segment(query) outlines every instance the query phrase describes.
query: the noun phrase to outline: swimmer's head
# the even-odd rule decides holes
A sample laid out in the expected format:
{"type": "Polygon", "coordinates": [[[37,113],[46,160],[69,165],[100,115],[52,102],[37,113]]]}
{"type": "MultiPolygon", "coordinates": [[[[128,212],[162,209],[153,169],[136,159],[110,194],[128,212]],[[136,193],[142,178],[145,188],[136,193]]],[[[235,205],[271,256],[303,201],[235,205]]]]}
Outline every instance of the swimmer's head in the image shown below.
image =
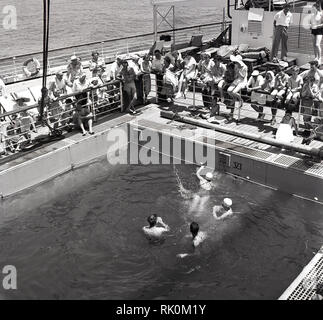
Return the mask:
{"type": "Polygon", "coordinates": [[[225,198],[222,203],[222,205],[225,209],[229,210],[231,208],[232,204],[232,200],[229,198],[225,198]]]}
{"type": "Polygon", "coordinates": [[[198,223],[194,222],[193,221],[190,225],[190,231],[192,234],[193,238],[195,238],[199,231],[199,227],[198,223]]]}
{"type": "Polygon", "coordinates": [[[154,227],[157,223],[157,215],[155,214],[153,214],[147,218],[147,222],[148,221],[150,227],[154,227]]]}
{"type": "Polygon", "coordinates": [[[208,172],[208,174],[207,172],[205,176],[206,180],[211,181],[212,181],[213,177],[213,174],[210,172],[208,172]]]}

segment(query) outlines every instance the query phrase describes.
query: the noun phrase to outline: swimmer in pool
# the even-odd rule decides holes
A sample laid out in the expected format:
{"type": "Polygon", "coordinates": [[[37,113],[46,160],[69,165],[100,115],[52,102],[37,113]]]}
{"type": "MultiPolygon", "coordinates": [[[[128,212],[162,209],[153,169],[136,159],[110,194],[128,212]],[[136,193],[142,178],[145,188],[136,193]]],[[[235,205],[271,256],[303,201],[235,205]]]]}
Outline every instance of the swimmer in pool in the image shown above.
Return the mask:
{"type": "Polygon", "coordinates": [[[200,181],[200,187],[203,189],[207,191],[210,191],[214,186],[213,182],[212,184],[213,177],[213,173],[211,172],[207,172],[205,176],[206,177],[202,177],[201,175],[201,171],[205,169],[205,166],[201,166],[197,171],[196,174],[198,178],[200,181]]]}
{"type": "MultiPolygon", "coordinates": [[[[207,233],[202,231],[199,231],[199,227],[198,223],[194,222],[193,221],[190,225],[190,231],[192,235],[192,244],[194,248],[198,247],[207,237],[207,233]]],[[[177,257],[182,258],[192,255],[193,254],[184,253],[182,254],[178,254],[177,257]]]]}
{"type": "Polygon", "coordinates": [[[216,206],[213,207],[213,215],[215,219],[220,220],[224,219],[232,215],[233,213],[232,209],[231,208],[232,204],[232,200],[228,198],[225,198],[223,201],[221,206],[216,205],[216,206]]]}
{"type": "Polygon", "coordinates": [[[150,239],[158,239],[162,237],[163,233],[170,231],[170,229],[168,225],[163,222],[162,218],[157,216],[155,213],[147,218],[147,220],[149,224],[149,226],[144,226],[143,229],[144,234],[150,239]]]}

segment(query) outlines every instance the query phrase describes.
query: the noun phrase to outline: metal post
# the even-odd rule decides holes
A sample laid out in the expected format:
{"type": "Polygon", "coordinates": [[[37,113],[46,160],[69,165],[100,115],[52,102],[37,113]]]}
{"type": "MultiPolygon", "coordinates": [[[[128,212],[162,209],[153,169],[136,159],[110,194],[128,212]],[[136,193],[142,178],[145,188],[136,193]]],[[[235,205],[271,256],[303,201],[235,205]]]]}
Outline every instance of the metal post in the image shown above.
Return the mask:
{"type": "Polygon", "coordinates": [[[104,53],[104,42],[101,42],[101,48],[102,54],[101,52],[102,57],[104,60],[105,62],[104,53]]]}
{"type": "Polygon", "coordinates": [[[195,108],[196,104],[196,91],[195,82],[196,82],[194,78],[193,80],[193,105],[195,108]]]}
{"type": "Polygon", "coordinates": [[[94,94],[94,89],[92,89],[91,92],[91,98],[92,102],[91,105],[93,116],[93,121],[96,122],[97,122],[96,110],[95,109],[94,94]]]}
{"type": "Polygon", "coordinates": [[[157,74],[155,74],[156,86],[156,103],[157,105],[159,101],[157,100],[159,100],[158,97],[158,83],[157,74]]]}
{"type": "Polygon", "coordinates": [[[176,41],[175,40],[175,7],[173,4],[172,8],[173,6],[173,50],[175,50],[176,41]]]}
{"type": "Polygon", "coordinates": [[[300,101],[299,106],[297,119],[297,123],[296,126],[297,124],[297,129],[299,129],[300,119],[301,104],[301,103],[300,101]]]}
{"type": "Polygon", "coordinates": [[[155,43],[157,40],[157,5],[153,5],[153,25],[154,39],[155,43]]]}
{"type": "Polygon", "coordinates": [[[119,111],[123,112],[124,111],[123,108],[124,110],[123,99],[123,93],[122,86],[122,82],[120,81],[119,89],[120,93],[119,91],[120,97],[120,108],[121,110],[119,111]]]}
{"type": "Polygon", "coordinates": [[[15,78],[15,82],[17,80],[17,76],[16,61],[16,57],[13,57],[14,72],[15,78]]]}

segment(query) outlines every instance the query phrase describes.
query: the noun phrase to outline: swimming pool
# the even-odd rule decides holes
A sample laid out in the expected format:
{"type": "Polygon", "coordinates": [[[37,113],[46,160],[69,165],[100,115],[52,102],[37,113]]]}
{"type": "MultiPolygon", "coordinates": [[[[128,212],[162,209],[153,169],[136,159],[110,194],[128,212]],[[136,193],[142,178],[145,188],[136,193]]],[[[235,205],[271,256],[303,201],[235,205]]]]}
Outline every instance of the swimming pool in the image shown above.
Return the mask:
{"type": "Polygon", "coordinates": [[[195,207],[190,200],[184,200],[179,191],[177,174],[185,188],[198,191],[198,182],[194,174],[196,165],[152,165],[148,166],[122,165],[113,167],[103,160],[78,169],[2,202],[0,221],[0,266],[11,264],[16,266],[18,274],[18,291],[5,291],[0,288],[0,297],[7,299],[41,298],[46,299],[277,299],[322,245],[323,233],[323,218],[321,205],[306,201],[240,180],[221,173],[216,174],[216,188],[203,203],[195,207]],[[142,233],[142,227],[147,224],[146,217],[153,213],[159,214],[172,229],[163,243],[150,244],[142,233]],[[189,234],[189,223],[194,220],[210,235],[196,255],[183,259],[176,258],[177,253],[192,252],[189,234]],[[228,196],[232,198],[235,216],[225,221],[215,222],[211,214],[212,206],[228,196]]]}

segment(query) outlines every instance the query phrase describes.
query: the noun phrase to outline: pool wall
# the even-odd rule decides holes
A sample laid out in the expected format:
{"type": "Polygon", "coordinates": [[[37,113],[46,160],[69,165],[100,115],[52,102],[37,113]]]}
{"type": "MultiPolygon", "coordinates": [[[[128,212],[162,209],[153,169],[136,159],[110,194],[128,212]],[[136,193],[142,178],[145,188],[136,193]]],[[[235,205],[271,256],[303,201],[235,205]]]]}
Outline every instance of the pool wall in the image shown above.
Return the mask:
{"type": "MultiPolygon", "coordinates": [[[[126,123],[110,128],[109,128],[93,136],[90,136],[83,140],[74,142],[69,145],[50,152],[7,169],[0,172],[0,193],[2,198],[9,196],[42,183],[69,171],[87,164],[94,160],[108,156],[109,148],[112,143],[107,141],[108,134],[112,135],[117,134],[121,130],[126,130],[126,123]]],[[[120,151],[120,158],[126,155],[127,145],[129,141],[120,141],[119,147],[120,151]]]]}
{"type": "MultiPolygon", "coordinates": [[[[129,124],[129,130],[134,132],[129,136],[137,136],[140,145],[140,131],[145,130],[147,136],[147,131],[158,132],[159,138],[159,146],[151,152],[159,153],[159,157],[172,159],[171,161],[179,164],[188,163],[200,164],[201,161],[195,157],[203,152],[213,157],[212,166],[215,170],[227,173],[246,180],[255,183],[299,197],[316,202],[323,203],[323,178],[314,173],[306,172],[305,163],[301,160],[287,155],[279,154],[275,154],[260,150],[259,151],[249,150],[240,146],[234,146],[212,137],[212,130],[210,138],[209,130],[201,129],[198,135],[188,130],[184,131],[181,135],[173,134],[167,125],[154,127],[153,123],[148,121],[141,121],[129,124]],[[185,149],[194,150],[189,157],[186,153],[185,149]],[[194,151],[198,148],[198,152],[194,151]]],[[[136,143],[130,140],[130,145],[136,143]]],[[[145,148],[144,141],[141,147],[145,148]]]]}
{"type": "Polygon", "coordinates": [[[2,198],[7,197],[51,179],[73,169],[87,164],[95,160],[109,156],[110,160],[115,157],[115,151],[110,147],[116,143],[107,140],[117,136],[122,132],[127,134],[119,142],[118,147],[121,153],[119,160],[125,164],[150,164],[139,159],[140,150],[148,149],[146,153],[152,154],[152,163],[161,164],[179,163],[198,164],[205,162],[203,154],[211,155],[212,161],[212,168],[270,188],[275,189],[316,202],[323,203],[323,174],[318,163],[317,168],[312,163],[308,168],[302,159],[279,153],[274,153],[269,151],[251,149],[244,145],[227,141],[221,133],[207,129],[200,128],[180,129],[174,132],[174,123],[156,116],[156,111],[150,108],[137,118],[122,116],[116,120],[107,121],[99,133],[77,141],[70,140],[70,144],[21,163],[0,172],[0,191],[2,198]],[[158,136],[158,141],[148,143],[143,135],[154,134],[158,136]]]}

